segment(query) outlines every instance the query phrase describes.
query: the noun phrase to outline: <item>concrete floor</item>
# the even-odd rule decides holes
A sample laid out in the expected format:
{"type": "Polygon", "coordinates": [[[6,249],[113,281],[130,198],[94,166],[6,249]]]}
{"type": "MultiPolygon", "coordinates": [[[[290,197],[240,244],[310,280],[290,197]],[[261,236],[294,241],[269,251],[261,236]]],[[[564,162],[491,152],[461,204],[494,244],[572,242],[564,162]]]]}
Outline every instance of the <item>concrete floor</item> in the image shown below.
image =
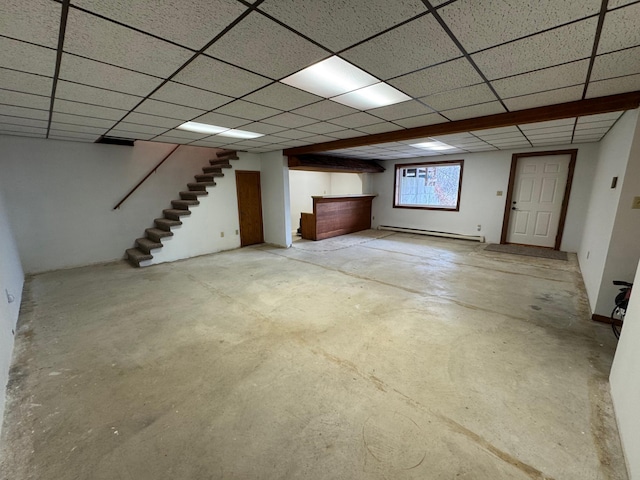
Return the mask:
{"type": "Polygon", "coordinates": [[[369,231],[319,242],[299,241],[289,250],[259,246],[142,269],[131,269],[125,262],[42,274],[27,281],[11,379],[1,454],[0,477],[13,480],[118,479],[492,479],[626,479],[606,382],[616,343],[608,326],[591,322],[575,255],[567,262],[487,252],[478,243],[369,231]]]}

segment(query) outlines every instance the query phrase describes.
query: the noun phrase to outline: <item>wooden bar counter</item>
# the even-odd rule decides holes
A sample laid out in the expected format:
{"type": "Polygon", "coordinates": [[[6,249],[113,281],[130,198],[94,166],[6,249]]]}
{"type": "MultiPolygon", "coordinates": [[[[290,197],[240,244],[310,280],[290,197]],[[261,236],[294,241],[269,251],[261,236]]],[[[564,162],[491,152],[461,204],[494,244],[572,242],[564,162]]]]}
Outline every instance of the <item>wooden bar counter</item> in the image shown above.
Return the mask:
{"type": "Polygon", "coordinates": [[[301,238],[312,240],[319,240],[355,232],[371,228],[371,220],[372,200],[376,195],[363,194],[359,195],[329,196],[313,196],[313,213],[301,213],[301,238]]]}

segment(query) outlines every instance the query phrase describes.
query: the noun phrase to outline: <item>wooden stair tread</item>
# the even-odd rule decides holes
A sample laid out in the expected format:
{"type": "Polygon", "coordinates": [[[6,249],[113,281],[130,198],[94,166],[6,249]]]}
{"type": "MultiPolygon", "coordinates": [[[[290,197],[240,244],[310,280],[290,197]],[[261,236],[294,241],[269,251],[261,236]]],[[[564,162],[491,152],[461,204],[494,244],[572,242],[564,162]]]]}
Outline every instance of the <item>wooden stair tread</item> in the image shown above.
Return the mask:
{"type": "Polygon", "coordinates": [[[170,231],[157,228],[146,228],[145,232],[148,238],[156,242],[160,242],[162,238],[173,236],[173,233],[170,231]]]}
{"type": "Polygon", "coordinates": [[[205,174],[210,173],[222,173],[222,168],[219,166],[204,166],[206,167],[202,167],[202,170],[205,174]]]}
{"type": "Polygon", "coordinates": [[[168,214],[178,216],[183,216],[190,215],[192,211],[187,210],[175,209],[165,209],[164,211],[163,209],[163,214],[167,215],[168,214]]]}
{"type": "Polygon", "coordinates": [[[162,248],[163,244],[159,242],[154,241],[148,238],[143,237],[136,239],[137,248],[143,252],[149,254],[152,249],[162,248]]]}
{"type": "Polygon", "coordinates": [[[196,206],[200,204],[201,203],[197,200],[191,199],[183,199],[179,200],[172,200],[171,203],[174,208],[184,210],[188,210],[190,205],[191,206],[196,206]]]}
{"type": "Polygon", "coordinates": [[[197,200],[199,196],[205,196],[209,193],[205,190],[191,190],[189,191],[183,191],[179,192],[179,194],[181,198],[186,200],[188,199],[197,200]]]}
{"type": "Polygon", "coordinates": [[[201,174],[195,175],[194,179],[195,178],[197,182],[205,181],[214,181],[215,178],[224,177],[224,173],[204,173],[206,174],[201,174]]]}
{"type": "Polygon", "coordinates": [[[144,252],[137,248],[131,248],[126,250],[126,253],[129,261],[133,263],[135,266],[139,267],[140,262],[147,260],[151,260],[153,257],[153,255],[144,252]]]}
{"type": "Polygon", "coordinates": [[[203,191],[209,186],[214,186],[217,184],[216,183],[212,181],[210,182],[206,182],[188,183],[187,185],[190,190],[198,190],[203,191]]]}
{"type": "Polygon", "coordinates": [[[220,168],[232,168],[232,165],[228,163],[229,159],[224,158],[226,159],[211,159],[209,160],[210,166],[220,168]]]}

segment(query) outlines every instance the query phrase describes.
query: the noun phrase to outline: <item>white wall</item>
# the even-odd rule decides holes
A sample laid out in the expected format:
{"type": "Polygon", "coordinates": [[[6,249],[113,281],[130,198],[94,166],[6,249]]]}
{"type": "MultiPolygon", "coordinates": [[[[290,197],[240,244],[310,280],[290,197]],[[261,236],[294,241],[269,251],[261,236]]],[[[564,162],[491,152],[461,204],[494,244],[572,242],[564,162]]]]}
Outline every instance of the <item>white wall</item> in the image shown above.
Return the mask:
{"type": "MultiPolygon", "coordinates": [[[[611,393],[622,444],[625,455],[630,480],[640,480],[640,417],[638,410],[640,403],[640,350],[638,346],[640,342],[640,289],[636,288],[632,295],[612,367],[610,377],[611,393]]],[[[640,286],[640,264],[635,274],[635,283],[640,286]]]]}
{"type": "Polygon", "coordinates": [[[578,152],[574,180],[570,197],[561,250],[576,252],[579,246],[586,210],[586,199],[591,188],[592,174],[597,158],[598,144],[585,144],[548,147],[524,150],[487,152],[425,157],[421,159],[405,159],[392,162],[383,162],[386,172],[372,175],[373,192],[378,194],[373,203],[373,228],[382,225],[421,229],[468,235],[484,235],[487,242],[498,244],[500,240],[512,155],[514,153],[578,148],[578,152]],[[460,208],[458,212],[393,208],[394,180],[395,164],[451,160],[464,158],[464,164],[460,208]],[[502,196],[497,196],[497,191],[503,191],[502,196]],[[481,225],[481,230],[477,231],[477,225],[481,225]]]}
{"type": "Polygon", "coordinates": [[[288,248],[292,245],[290,206],[289,171],[287,158],[283,156],[281,151],[268,152],[260,155],[261,169],[261,182],[264,232],[265,242],[271,244],[288,248]]]}
{"type": "Polygon", "coordinates": [[[597,159],[594,169],[594,178],[590,192],[582,238],[578,250],[578,258],[592,312],[608,315],[613,306],[597,311],[597,301],[602,286],[611,292],[611,288],[603,284],[603,275],[606,263],[617,211],[634,134],[637,127],[638,110],[626,112],[600,143],[597,159]],[[611,189],[611,182],[613,177],[618,177],[618,183],[616,189],[611,189]]]}
{"type": "Polygon", "coordinates": [[[258,155],[249,153],[238,152],[239,160],[231,160],[232,169],[224,169],[225,177],[216,179],[216,187],[207,187],[208,195],[199,197],[200,205],[190,207],[191,215],[182,217],[183,225],[171,228],[175,236],[162,238],[163,247],[152,251],[154,257],[148,264],[163,263],[240,247],[239,224],[235,171],[241,170],[260,171],[260,159],[258,155]]]}
{"type": "Polygon", "coordinates": [[[640,122],[637,122],[633,142],[630,149],[629,158],[620,190],[620,194],[604,270],[602,277],[602,281],[596,305],[595,312],[600,313],[610,311],[613,307],[613,299],[618,289],[612,284],[612,280],[622,280],[631,281],[635,274],[635,267],[640,259],[640,209],[632,209],[634,197],[640,197],[640,122]]]}
{"type": "Polygon", "coordinates": [[[312,196],[329,195],[363,194],[363,174],[349,173],[316,172],[297,170],[290,170],[289,175],[290,197],[290,211],[291,225],[294,232],[298,229],[300,221],[300,214],[303,212],[312,213],[313,209],[313,205],[312,196]]]}
{"type": "Polygon", "coordinates": [[[0,431],[2,427],[2,421],[5,403],[5,388],[7,383],[14,340],[14,335],[20,307],[24,277],[15,240],[10,227],[3,197],[0,191],[0,431]]]}
{"type": "Polygon", "coordinates": [[[175,145],[137,141],[135,147],[118,146],[16,137],[0,136],[0,191],[4,193],[9,220],[16,238],[24,270],[30,273],[123,259],[125,249],[134,246],[135,239],[144,236],[144,229],[153,226],[153,218],[162,217],[162,210],[170,207],[170,200],[179,198],[178,191],[187,189],[186,185],[215,154],[215,149],[181,146],[175,154],[165,162],[119,210],[112,210],[117,202],[172,149],[175,145]]]}

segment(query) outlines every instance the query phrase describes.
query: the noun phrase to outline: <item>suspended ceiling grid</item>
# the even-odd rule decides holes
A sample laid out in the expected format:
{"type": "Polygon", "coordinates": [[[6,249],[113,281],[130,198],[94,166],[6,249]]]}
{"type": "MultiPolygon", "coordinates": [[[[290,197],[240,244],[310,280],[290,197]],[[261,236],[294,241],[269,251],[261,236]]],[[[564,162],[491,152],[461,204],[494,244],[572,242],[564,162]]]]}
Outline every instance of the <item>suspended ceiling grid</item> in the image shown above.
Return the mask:
{"type": "MultiPolygon", "coordinates": [[[[0,28],[0,134],[91,142],[103,135],[259,152],[290,148],[626,92],[640,90],[640,2],[619,0],[594,0],[427,1],[413,0],[260,0],[253,2],[234,0],[168,0],[161,2],[146,0],[73,0],[68,4],[51,0],[4,0],[0,28]],[[411,96],[411,101],[363,112],[280,83],[282,78],[335,54],[411,96]],[[265,134],[254,140],[233,139],[176,130],[177,125],[190,120],[265,134]]],[[[452,153],[600,141],[620,113],[591,116],[438,137],[442,141],[460,148],[452,153]]],[[[334,154],[383,158],[423,157],[426,152],[408,146],[417,140],[330,152],[334,154]]]]}

